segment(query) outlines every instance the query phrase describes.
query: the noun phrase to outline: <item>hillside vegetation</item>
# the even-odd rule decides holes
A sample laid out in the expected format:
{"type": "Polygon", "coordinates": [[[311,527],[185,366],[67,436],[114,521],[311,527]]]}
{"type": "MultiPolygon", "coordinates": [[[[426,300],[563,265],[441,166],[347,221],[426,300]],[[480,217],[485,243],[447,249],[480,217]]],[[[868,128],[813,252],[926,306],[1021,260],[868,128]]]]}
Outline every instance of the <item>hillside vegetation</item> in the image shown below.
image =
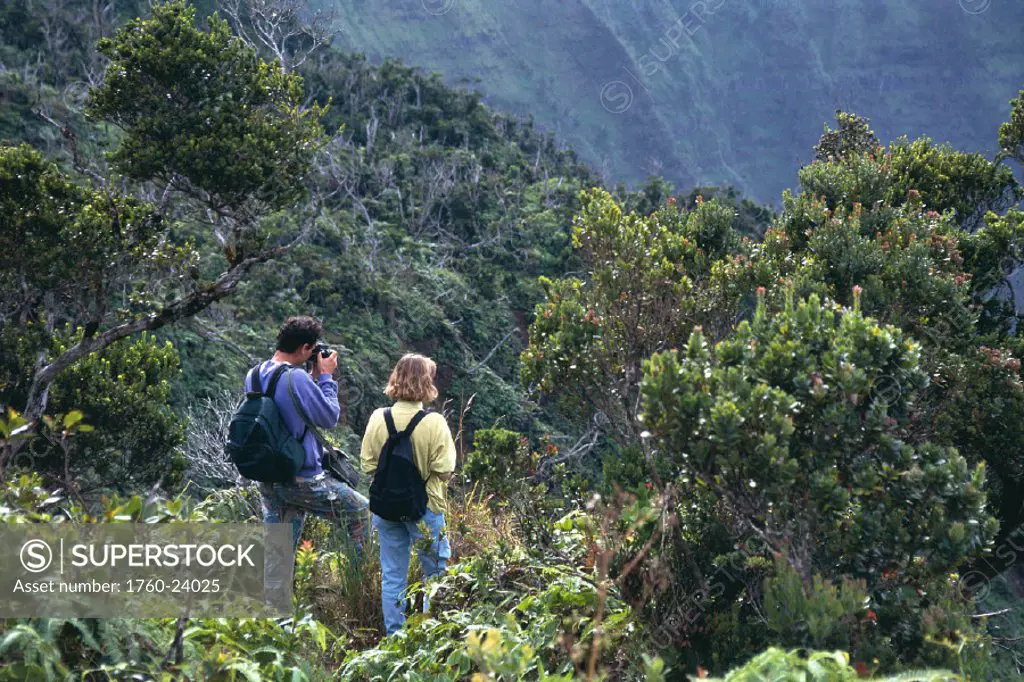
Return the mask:
{"type": "MultiPolygon", "coordinates": [[[[0,622],[0,680],[688,680],[1012,680],[1024,673],[1017,555],[1024,489],[1024,402],[1014,278],[1024,260],[1023,192],[1010,164],[1024,162],[1024,90],[983,134],[999,152],[989,156],[916,137],[882,138],[861,115],[841,111],[823,134],[813,125],[794,191],[783,192],[777,214],[730,187],[673,184],[657,176],[634,188],[610,184],[550,134],[416,68],[346,52],[292,6],[254,1],[207,4],[67,1],[43,10],[34,0],[16,0],[1,8],[0,122],[0,523],[261,522],[258,491],[223,459],[224,434],[246,368],[271,354],[277,326],[290,314],[314,314],[339,355],[341,420],[328,437],[353,454],[395,360],[412,349],[437,360],[439,400],[459,449],[448,520],[454,559],[440,581],[412,588],[417,604],[430,589],[430,611],[383,638],[377,547],[355,562],[331,523],[309,519],[296,560],[294,613],[287,619],[7,619],[0,622]]],[[[558,6],[566,26],[586,27],[572,3],[558,6]]],[[[348,32],[370,15],[351,7],[348,32]]]]}

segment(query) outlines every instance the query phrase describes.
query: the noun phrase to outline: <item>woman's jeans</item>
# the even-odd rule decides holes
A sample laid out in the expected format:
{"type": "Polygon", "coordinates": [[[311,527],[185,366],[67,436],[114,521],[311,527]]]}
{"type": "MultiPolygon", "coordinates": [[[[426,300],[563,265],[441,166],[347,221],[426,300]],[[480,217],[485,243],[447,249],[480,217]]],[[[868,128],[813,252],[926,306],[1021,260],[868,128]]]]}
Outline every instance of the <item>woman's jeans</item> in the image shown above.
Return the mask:
{"type": "MultiPolygon", "coordinates": [[[[379,536],[381,572],[382,606],[387,636],[401,629],[405,621],[404,604],[406,595],[411,546],[415,543],[418,550],[424,581],[441,574],[444,570],[451,555],[451,550],[445,527],[445,515],[429,510],[419,522],[392,522],[371,513],[371,521],[379,536]]],[[[424,613],[429,605],[429,599],[424,595],[424,613]]]]}

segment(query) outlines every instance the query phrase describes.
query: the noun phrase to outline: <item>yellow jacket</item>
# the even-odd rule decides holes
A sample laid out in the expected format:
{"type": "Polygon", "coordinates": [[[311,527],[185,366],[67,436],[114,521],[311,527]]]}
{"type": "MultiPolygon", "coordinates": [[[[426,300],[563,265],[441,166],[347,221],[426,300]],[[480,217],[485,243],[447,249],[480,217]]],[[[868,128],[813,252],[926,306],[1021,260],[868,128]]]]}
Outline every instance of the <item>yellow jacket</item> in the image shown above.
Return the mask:
{"type": "MultiPolygon", "coordinates": [[[[456,451],[453,438],[444,416],[437,412],[426,415],[415,428],[411,437],[414,461],[426,483],[429,510],[443,514],[447,513],[446,497],[447,483],[438,476],[454,472],[456,463],[456,451]]],[[[369,418],[361,447],[361,466],[364,473],[372,476],[376,470],[380,452],[389,437],[384,414],[385,408],[377,408],[369,418]]],[[[422,402],[399,400],[392,407],[392,416],[397,430],[402,431],[418,411],[424,407],[422,402]]]]}

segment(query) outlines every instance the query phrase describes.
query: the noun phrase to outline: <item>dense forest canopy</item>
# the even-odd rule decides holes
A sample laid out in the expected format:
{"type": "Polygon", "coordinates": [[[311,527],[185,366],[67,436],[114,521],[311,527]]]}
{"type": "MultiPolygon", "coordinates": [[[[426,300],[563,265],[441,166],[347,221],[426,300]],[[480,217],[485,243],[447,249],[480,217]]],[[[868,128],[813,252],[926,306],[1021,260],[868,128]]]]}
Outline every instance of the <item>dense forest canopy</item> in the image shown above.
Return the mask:
{"type": "Polygon", "coordinates": [[[396,59],[376,63],[339,47],[332,26],[366,21],[356,10],[312,14],[293,0],[168,1],[12,0],[0,12],[0,520],[12,523],[259,521],[259,493],[223,457],[223,439],[246,369],[273,353],[276,328],[291,314],[315,315],[339,358],[341,417],[328,439],[354,453],[396,359],[411,350],[437,360],[438,407],[455,434],[459,466],[449,489],[453,565],[431,589],[430,614],[411,618],[404,632],[381,640],[380,573],[347,557],[329,522],[308,521],[297,559],[294,619],[8,619],[0,623],[0,679],[649,680],[806,674],[808,679],[1016,679],[1024,668],[1023,617],[1014,601],[1024,587],[1016,550],[1024,509],[1024,413],[1017,277],[1024,255],[1019,164],[1024,162],[1024,91],[999,94],[1011,106],[1000,127],[976,131],[1000,151],[989,156],[920,137],[881,138],[864,116],[841,110],[792,168],[798,184],[769,209],[729,186],[676,186],[662,177],[614,187],[552,134],[396,59]]]}

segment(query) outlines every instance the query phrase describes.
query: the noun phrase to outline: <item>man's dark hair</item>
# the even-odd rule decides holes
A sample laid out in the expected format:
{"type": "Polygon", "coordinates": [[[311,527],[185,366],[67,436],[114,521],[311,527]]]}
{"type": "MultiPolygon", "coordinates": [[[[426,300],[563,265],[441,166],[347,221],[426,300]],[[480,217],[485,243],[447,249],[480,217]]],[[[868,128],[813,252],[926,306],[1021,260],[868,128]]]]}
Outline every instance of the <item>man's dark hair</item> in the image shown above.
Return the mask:
{"type": "Polygon", "coordinates": [[[304,316],[294,316],[288,318],[278,332],[276,344],[277,350],[289,353],[295,352],[304,344],[315,344],[319,339],[323,331],[321,323],[312,317],[304,316]]]}

